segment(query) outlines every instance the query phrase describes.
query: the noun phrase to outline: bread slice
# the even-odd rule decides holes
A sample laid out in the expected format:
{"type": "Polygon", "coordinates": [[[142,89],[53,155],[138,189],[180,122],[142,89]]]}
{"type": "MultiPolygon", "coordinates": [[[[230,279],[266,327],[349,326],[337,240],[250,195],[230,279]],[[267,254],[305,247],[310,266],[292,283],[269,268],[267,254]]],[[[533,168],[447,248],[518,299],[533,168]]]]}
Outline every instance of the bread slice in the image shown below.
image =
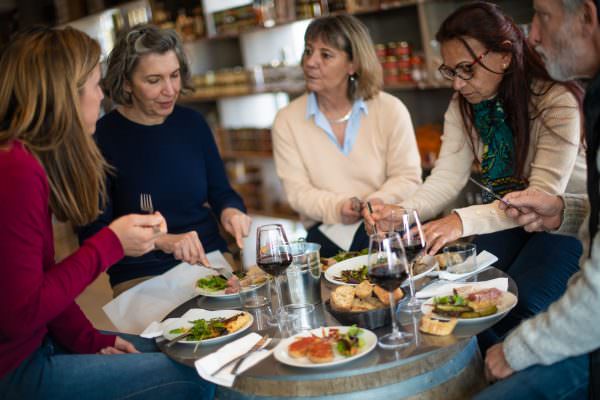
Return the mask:
{"type": "Polygon", "coordinates": [[[438,336],[445,336],[451,334],[457,323],[457,318],[442,318],[431,316],[430,314],[422,316],[420,325],[419,330],[422,332],[438,336]]]}
{"type": "MultiPolygon", "coordinates": [[[[389,292],[379,286],[375,285],[373,289],[373,292],[376,296],[385,306],[389,306],[390,305],[390,301],[389,292]]],[[[396,302],[403,298],[404,296],[402,289],[398,288],[394,290],[394,298],[396,302]]]]}
{"type": "Polygon", "coordinates": [[[373,291],[373,286],[370,282],[366,280],[361,282],[357,287],[356,285],[356,291],[355,293],[356,297],[360,298],[361,299],[365,299],[371,296],[373,291]]]}
{"type": "Polygon", "coordinates": [[[315,342],[321,340],[316,337],[302,337],[292,343],[288,347],[288,354],[293,358],[299,358],[304,357],[308,354],[309,349],[315,342]]]}
{"type": "Polygon", "coordinates": [[[355,298],[352,305],[351,311],[354,312],[358,312],[369,311],[375,309],[376,307],[372,304],[364,300],[357,298],[355,298]]]}
{"type": "Polygon", "coordinates": [[[334,357],[332,345],[328,340],[322,339],[318,341],[313,343],[310,347],[307,354],[310,361],[314,363],[324,363],[332,361],[334,357]]]}
{"type": "Polygon", "coordinates": [[[331,295],[331,305],[334,310],[345,311],[350,311],[353,303],[356,289],[352,286],[342,285],[337,287],[331,295]]]}
{"type": "Polygon", "coordinates": [[[383,308],[386,306],[376,297],[371,296],[371,297],[366,298],[364,301],[370,304],[373,308],[374,309],[383,308]]]}

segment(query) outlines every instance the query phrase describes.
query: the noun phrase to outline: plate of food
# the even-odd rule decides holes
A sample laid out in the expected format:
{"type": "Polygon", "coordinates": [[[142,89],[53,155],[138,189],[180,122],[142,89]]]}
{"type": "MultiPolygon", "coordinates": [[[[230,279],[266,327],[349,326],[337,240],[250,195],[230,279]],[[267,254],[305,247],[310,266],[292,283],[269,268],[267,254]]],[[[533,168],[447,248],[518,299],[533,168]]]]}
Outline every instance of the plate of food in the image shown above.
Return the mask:
{"type": "Polygon", "coordinates": [[[421,310],[423,314],[431,314],[438,317],[444,318],[457,318],[459,323],[477,323],[494,319],[498,319],[515,307],[518,301],[517,297],[512,293],[495,288],[479,289],[473,286],[465,286],[455,289],[447,295],[434,297],[428,300],[422,305],[421,310]]]}
{"type": "Polygon", "coordinates": [[[334,366],[352,361],[366,355],[374,349],[377,343],[377,336],[369,330],[352,326],[335,326],[314,329],[299,335],[295,335],[282,341],[275,349],[273,354],[276,360],[287,365],[304,368],[321,368],[334,366]]]}
{"type": "MultiPolygon", "coordinates": [[[[324,272],[325,277],[329,282],[340,285],[358,285],[363,281],[368,279],[367,275],[368,271],[367,262],[368,264],[368,255],[362,255],[334,264],[324,272]]],[[[435,257],[429,255],[425,255],[418,258],[414,266],[414,279],[417,280],[422,278],[439,266],[435,257]]],[[[405,281],[401,286],[407,286],[409,281],[405,281]]]]}
{"type": "Polygon", "coordinates": [[[207,297],[224,298],[229,298],[238,296],[241,288],[256,285],[264,284],[269,278],[266,273],[256,266],[254,266],[243,272],[235,272],[231,278],[227,279],[223,276],[218,274],[207,276],[196,281],[195,286],[196,293],[207,297]]]}
{"type": "Polygon", "coordinates": [[[321,257],[321,263],[323,266],[323,271],[335,264],[343,261],[363,255],[368,255],[368,247],[360,251],[348,251],[344,252],[344,251],[340,252],[332,257],[321,257]]]}
{"type": "Polygon", "coordinates": [[[206,345],[222,341],[234,336],[250,328],[253,322],[253,316],[247,312],[236,310],[227,310],[211,311],[198,309],[186,318],[179,318],[171,323],[164,329],[163,336],[168,340],[172,340],[181,335],[189,332],[188,336],[182,338],[178,343],[206,345]]]}

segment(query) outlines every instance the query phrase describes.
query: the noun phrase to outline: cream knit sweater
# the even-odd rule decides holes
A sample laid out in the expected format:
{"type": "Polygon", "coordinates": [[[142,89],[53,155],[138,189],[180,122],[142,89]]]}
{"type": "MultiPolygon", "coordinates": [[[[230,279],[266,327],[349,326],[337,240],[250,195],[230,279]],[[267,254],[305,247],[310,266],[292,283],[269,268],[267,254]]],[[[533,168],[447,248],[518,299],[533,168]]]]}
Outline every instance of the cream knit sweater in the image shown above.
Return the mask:
{"type": "Polygon", "coordinates": [[[352,150],[348,156],[344,155],[323,130],[316,126],[313,118],[306,118],[307,94],[303,95],[278,112],[273,127],[274,156],[277,173],[282,182],[289,203],[301,216],[306,228],[318,222],[329,224],[341,223],[340,209],[342,202],[354,195],[361,199],[380,198],[386,203],[398,203],[412,194],[421,182],[421,165],[413,127],[408,111],[400,100],[388,94],[382,92],[366,102],[368,112],[361,116],[359,132],[352,150]]]}
{"type": "MultiPolygon", "coordinates": [[[[538,110],[544,110],[541,116],[532,121],[530,145],[526,162],[525,173],[529,180],[529,186],[539,188],[551,194],[570,193],[586,193],[586,172],[585,153],[580,144],[581,120],[575,97],[563,85],[555,84],[545,95],[532,98],[537,104],[538,110]]],[[[471,146],[466,136],[460,113],[458,99],[454,96],[445,115],[444,129],[439,157],[431,174],[413,196],[401,203],[403,207],[416,209],[423,220],[431,219],[447,208],[458,195],[470,176],[474,158],[471,146]]],[[[516,227],[516,223],[497,208],[497,200],[489,204],[471,206],[455,210],[461,218],[463,226],[463,236],[489,233],[516,227]]],[[[480,161],[484,151],[484,145],[478,140],[479,136],[474,131],[478,152],[477,156],[480,161]]]]}

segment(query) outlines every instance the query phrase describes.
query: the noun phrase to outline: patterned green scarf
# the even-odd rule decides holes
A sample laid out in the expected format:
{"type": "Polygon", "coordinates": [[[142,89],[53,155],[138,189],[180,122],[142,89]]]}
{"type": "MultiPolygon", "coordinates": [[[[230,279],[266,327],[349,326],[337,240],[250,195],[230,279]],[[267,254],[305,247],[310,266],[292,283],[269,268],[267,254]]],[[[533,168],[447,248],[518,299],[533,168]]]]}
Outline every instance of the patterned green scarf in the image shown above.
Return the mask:
{"type": "MultiPolygon", "coordinates": [[[[483,157],[481,162],[482,174],[482,183],[501,196],[513,191],[522,190],[527,187],[526,182],[521,179],[515,178],[515,151],[512,131],[506,121],[505,113],[500,100],[496,98],[473,105],[474,119],[474,125],[481,137],[484,146],[483,157]]],[[[495,199],[488,193],[482,190],[483,203],[490,203],[495,199]]]]}

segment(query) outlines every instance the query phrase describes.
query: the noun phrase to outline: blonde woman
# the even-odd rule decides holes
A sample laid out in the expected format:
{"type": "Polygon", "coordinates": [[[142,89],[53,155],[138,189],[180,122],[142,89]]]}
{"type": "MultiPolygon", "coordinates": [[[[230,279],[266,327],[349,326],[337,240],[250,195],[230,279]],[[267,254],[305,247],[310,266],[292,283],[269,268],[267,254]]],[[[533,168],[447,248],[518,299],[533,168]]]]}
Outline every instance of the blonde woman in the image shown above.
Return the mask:
{"type": "Polygon", "coordinates": [[[413,193],[421,182],[421,166],[413,128],[408,110],[400,100],[382,91],[382,71],[367,29],[358,19],[348,15],[336,15],[313,20],[305,34],[305,47],[302,63],[308,93],[295,100],[277,114],[273,127],[274,154],[278,176],[281,180],[289,203],[300,214],[308,232],[307,241],[321,243],[321,255],[329,257],[341,250],[360,250],[368,246],[368,236],[359,225],[361,206],[367,200],[376,204],[402,201],[413,193]]]}
{"type": "Polygon", "coordinates": [[[74,300],[96,277],[125,255],[139,256],[153,249],[158,238],[167,231],[162,215],[127,215],[116,220],[83,243],[80,249],[59,264],[54,262],[51,216],[80,225],[91,222],[100,213],[98,199],[107,196],[104,185],[107,166],[92,139],[103,93],[100,88],[99,44],[81,32],[68,28],[63,30],[37,29],[22,33],[5,49],[0,60],[0,162],[0,272],[0,393],[9,399],[64,399],[163,398],[166,393],[172,398],[211,398],[215,388],[199,379],[191,369],[174,363],[157,350],[153,342],[130,336],[99,333],[93,328],[74,300]],[[157,225],[160,232],[153,233],[157,225]]]}

